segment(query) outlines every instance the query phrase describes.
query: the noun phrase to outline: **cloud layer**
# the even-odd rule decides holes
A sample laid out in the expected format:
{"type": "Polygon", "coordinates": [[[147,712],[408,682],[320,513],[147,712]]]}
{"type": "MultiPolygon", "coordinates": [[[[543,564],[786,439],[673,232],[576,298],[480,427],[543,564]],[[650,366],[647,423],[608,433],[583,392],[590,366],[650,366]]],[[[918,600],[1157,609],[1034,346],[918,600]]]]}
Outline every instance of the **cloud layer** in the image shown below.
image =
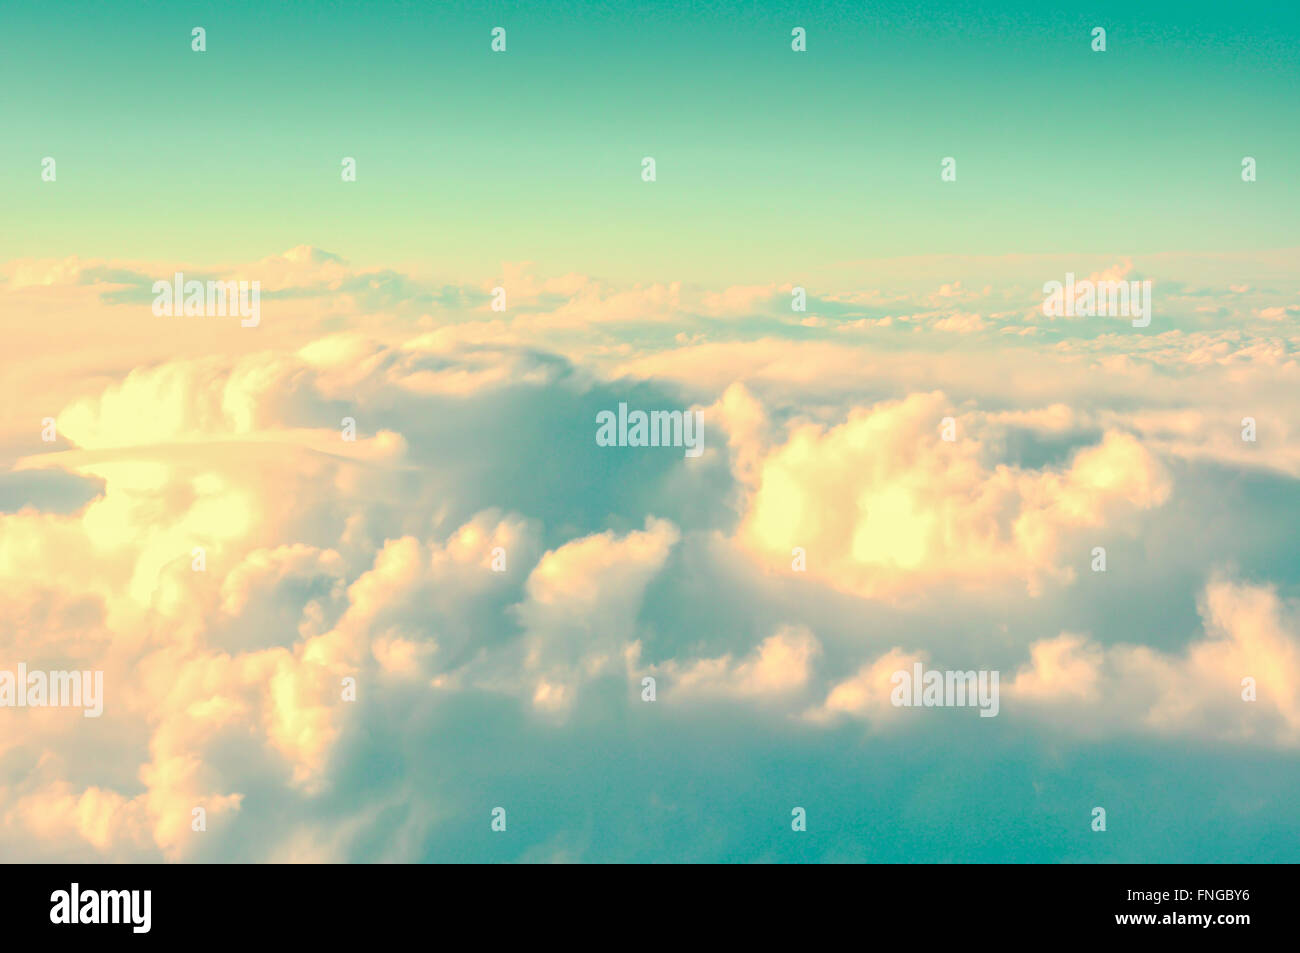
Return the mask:
{"type": "MultiPolygon", "coordinates": [[[[993,285],[953,273],[875,290],[808,289],[808,310],[792,311],[793,283],[708,289],[677,284],[619,287],[582,275],[540,276],[524,263],[473,286],[449,286],[424,275],[354,268],[339,256],[305,246],[240,266],[22,260],[0,267],[0,311],[24,316],[11,332],[16,386],[0,420],[7,481],[0,483],[0,666],[104,671],[107,701],[100,720],[62,709],[0,708],[0,846],[29,859],[522,859],[640,857],[630,826],[602,838],[561,807],[514,848],[456,833],[509,794],[519,807],[588,781],[551,773],[559,763],[590,772],[595,749],[608,764],[608,785],[661,824],[693,831],[681,856],[742,856],[739,819],[713,848],[677,773],[681,757],[715,796],[731,767],[810,757],[833,777],[863,745],[921,775],[935,765],[898,754],[976,732],[993,751],[1018,752],[1040,784],[1056,746],[1171,745],[1209,760],[1252,751],[1251,775],[1300,748],[1300,566],[1286,556],[1296,516],[1297,284],[1194,286],[1186,261],[1110,262],[1091,271],[1154,277],[1159,303],[1151,328],[1043,317],[1033,295],[1057,263],[1017,263],[1018,279],[993,285]],[[263,322],[253,330],[219,318],[155,318],[148,307],[151,278],[184,268],[215,277],[263,281],[263,322]],[[1003,672],[998,718],[898,708],[890,702],[890,677],[914,665],[1003,672]],[[619,405],[705,413],[705,452],[596,445],[596,413],[619,405]],[[53,350],[46,329],[57,322],[68,344],[53,350]],[[506,310],[491,309],[495,286],[506,288],[506,310]]],[[[1269,823],[1287,829],[1296,813],[1261,793],[1269,823]]],[[[903,792],[873,791],[878,804],[902,805],[903,792]]]]}

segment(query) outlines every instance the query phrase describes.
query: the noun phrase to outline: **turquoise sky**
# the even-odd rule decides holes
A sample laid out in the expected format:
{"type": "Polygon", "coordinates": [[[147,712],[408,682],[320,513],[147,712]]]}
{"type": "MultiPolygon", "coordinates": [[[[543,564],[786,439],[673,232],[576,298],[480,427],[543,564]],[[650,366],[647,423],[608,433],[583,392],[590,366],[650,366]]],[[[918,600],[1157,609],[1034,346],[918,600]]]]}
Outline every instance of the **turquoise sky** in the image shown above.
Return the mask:
{"type": "Polygon", "coordinates": [[[422,262],[451,276],[479,278],[506,260],[534,260],[546,271],[576,270],[620,280],[765,281],[820,272],[862,258],[953,253],[1220,251],[1294,246],[1300,201],[1300,16],[1293,5],[1127,4],[807,4],[480,4],[456,3],[101,5],[18,2],[0,10],[0,80],[7,91],[0,145],[1,255],[247,260],[305,243],[327,248],[360,263],[422,262]],[[1258,159],[1260,180],[1247,186],[1239,179],[1242,155],[1258,159]],[[58,183],[41,183],[38,163],[47,154],[58,160],[58,183]],[[199,24],[209,32],[207,53],[191,52],[188,31],[199,24]],[[341,157],[358,158],[359,182],[340,183],[341,157]],[[507,27],[508,53],[490,53],[489,31],[507,27]],[[957,157],[958,182],[940,183],[940,159],[957,157]],[[790,51],[790,28],[808,29],[808,53],[790,51]],[[1108,52],[1089,49],[1093,25],[1108,29],[1108,52]],[[658,182],[641,182],[640,159],[657,158],[658,182]]]}

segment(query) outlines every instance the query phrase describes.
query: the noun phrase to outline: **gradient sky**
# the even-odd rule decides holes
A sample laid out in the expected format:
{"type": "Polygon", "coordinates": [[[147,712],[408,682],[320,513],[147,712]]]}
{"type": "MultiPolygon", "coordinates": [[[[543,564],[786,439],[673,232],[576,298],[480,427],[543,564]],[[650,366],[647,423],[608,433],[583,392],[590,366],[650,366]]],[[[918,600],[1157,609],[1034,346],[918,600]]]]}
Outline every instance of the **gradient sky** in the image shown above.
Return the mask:
{"type": "Polygon", "coordinates": [[[820,4],[42,4],[8,0],[0,15],[0,332],[0,665],[104,671],[105,717],[64,710],[0,709],[0,858],[37,861],[486,861],[1297,862],[1300,853],[1300,274],[1300,13],[1294,5],[820,4]],[[893,708],[886,676],[918,659],[931,668],[1001,672],[1001,713],[893,708]],[[703,412],[705,453],[596,445],[596,414],[620,405],[703,412]],[[154,315],[152,285],[174,275],[261,282],[261,321],[154,315]],[[1153,318],[1044,316],[1043,284],[1066,277],[1152,282],[1153,318]],[[489,52],[495,25],[508,29],[508,53],[489,52]],[[808,52],[790,51],[791,27],[808,29],[808,52]],[[340,182],[342,157],[358,159],[358,182],[340,182]],[[207,28],[207,53],[190,51],[191,27],[207,28]],[[508,832],[490,830],[492,807],[508,808],[508,832]],[[940,182],[942,157],[957,157],[957,182],[940,182]],[[1242,156],[1258,159],[1258,182],[1241,181],[1242,156]],[[40,181],[41,157],[57,159],[57,182],[40,181]],[[1089,49],[1095,25],[1108,29],[1108,52],[1089,49]],[[644,155],[657,158],[657,182],[640,180],[644,155]],[[1258,679],[1258,701],[1240,700],[1244,676],[1258,679]],[[808,831],[790,830],[792,807],[807,809],[808,831]],[[639,697],[647,673],[659,681],[654,704],[639,697]],[[342,678],[358,679],[357,701],[340,700],[342,678]]]}
{"type": "Polygon", "coordinates": [[[1292,5],[1152,4],[930,4],[328,4],[60,4],[57,18],[45,4],[16,1],[1,11],[5,97],[0,189],[5,205],[0,254],[248,260],[304,243],[341,251],[360,264],[425,261],[453,276],[469,277],[502,260],[534,260],[550,271],[581,270],[620,280],[757,281],[820,275],[838,262],[921,254],[1219,251],[1290,246],[1300,208],[1300,62],[1296,43],[1300,17],[1292,5]],[[28,188],[46,154],[59,161],[59,190],[28,188]],[[1260,180],[1244,191],[1238,173],[1242,155],[1257,157],[1260,180]],[[357,186],[343,189],[338,164],[345,154],[359,159],[357,186]],[[496,24],[508,29],[508,55],[491,55],[488,32],[496,24]],[[937,173],[942,156],[958,158],[958,182],[944,188],[937,173]],[[187,35],[194,24],[208,30],[208,52],[192,54],[187,35]],[[808,29],[809,53],[790,54],[793,25],[808,29]],[[659,182],[643,188],[640,159],[657,158],[659,182]],[[1094,25],[1108,28],[1108,52],[1090,51],[1094,25]]]}

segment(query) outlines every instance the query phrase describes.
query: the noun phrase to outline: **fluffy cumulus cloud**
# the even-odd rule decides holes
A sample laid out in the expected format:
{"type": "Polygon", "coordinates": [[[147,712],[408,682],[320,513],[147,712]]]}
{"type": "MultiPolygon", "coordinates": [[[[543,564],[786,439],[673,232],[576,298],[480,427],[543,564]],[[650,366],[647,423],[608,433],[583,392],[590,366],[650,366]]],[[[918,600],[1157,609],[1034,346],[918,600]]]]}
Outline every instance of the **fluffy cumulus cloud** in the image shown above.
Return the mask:
{"type": "Polygon", "coordinates": [[[1160,462],[1131,434],[1108,430],[1096,444],[1079,449],[1063,466],[1036,468],[986,464],[979,437],[956,438],[965,422],[939,392],[854,409],[845,421],[829,428],[813,422],[793,425],[786,440],[761,456],[740,535],[759,558],[778,565],[798,548],[808,554],[808,572],[843,590],[867,597],[882,597],[938,584],[983,586],[1010,578],[1035,586],[1042,576],[1070,573],[1060,560],[1063,541],[1084,531],[1126,519],[1165,502],[1171,487],[1160,462]]]}
{"type": "Polygon", "coordinates": [[[924,663],[924,658],[895,648],[865,663],[849,677],[834,683],[822,703],[806,712],[806,717],[812,721],[822,723],[847,717],[864,720],[879,727],[900,715],[901,708],[893,704],[891,698],[898,684],[894,676],[899,672],[910,672],[918,662],[924,663]]]}
{"type": "Polygon", "coordinates": [[[1259,742],[1292,748],[1300,745],[1300,624],[1295,605],[1284,605],[1274,588],[1216,579],[1206,587],[1202,599],[1203,633],[1178,652],[1165,652],[1132,643],[1103,646],[1088,637],[1067,633],[1032,644],[1029,659],[1006,687],[1007,698],[1037,716],[1062,716],[1074,730],[1147,732],[1235,742],[1259,742]]]}
{"type": "Polygon", "coordinates": [[[821,651],[816,637],[804,626],[784,626],[756,646],[747,656],[740,658],[724,655],[714,658],[700,658],[681,665],[670,663],[660,669],[669,676],[674,694],[684,698],[691,696],[765,699],[784,696],[805,689],[813,678],[812,661],[821,651]]]}
{"type": "Polygon", "coordinates": [[[636,614],[648,583],[662,567],[680,532],[668,521],[648,518],[645,529],[618,536],[610,532],[575,539],[545,554],[530,573],[525,587],[526,599],[513,609],[524,629],[522,671],[531,691],[532,703],[539,708],[557,710],[568,705],[578,682],[612,665],[619,666],[635,642],[636,614]]]}
{"type": "MultiPolygon", "coordinates": [[[[991,285],[977,267],[884,286],[807,288],[807,311],[791,311],[792,284],[700,288],[671,282],[621,288],[585,275],[542,276],[525,263],[463,287],[407,271],[356,268],[337,255],[305,246],[242,265],[26,259],[0,267],[0,311],[23,316],[9,331],[15,385],[0,417],[5,477],[0,483],[0,667],[102,672],[103,715],[41,706],[0,707],[0,850],[28,859],[470,859],[485,849],[456,833],[489,790],[535,778],[516,798],[584,788],[575,773],[599,756],[603,783],[664,830],[689,823],[677,770],[720,783],[730,770],[811,751],[832,767],[892,738],[941,738],[953,725],[891,702],[892,676],[915,665],[1002,671],[1000,716],[974,722],[992,746],[1129,743],[1292,754],[1300,744],[1300,569],[1291,558],[1296,503],[1296,289],[1266,282],[1207,287],[1216,274],[1179,262],[1095,262],[1078,273],[1156,275],[1171,309],[1145,333],[1043,318],[1035,292],[1058,262],[991,285]],[[215,317],[157,318],[148,306],[151,281],[179,270],[265,283],[258,328],[215,317]],[[706,451],[596,444],[596,414],[619,408],[702,412],[706,451]],[[506,287],[506,310],[491,308],[496,286],[506,287]]],[[[581,816],[522,845],[513,857],[594,855],[581,816]]],[[[688,848],[709,857],[708,836],[688,848]]]]}

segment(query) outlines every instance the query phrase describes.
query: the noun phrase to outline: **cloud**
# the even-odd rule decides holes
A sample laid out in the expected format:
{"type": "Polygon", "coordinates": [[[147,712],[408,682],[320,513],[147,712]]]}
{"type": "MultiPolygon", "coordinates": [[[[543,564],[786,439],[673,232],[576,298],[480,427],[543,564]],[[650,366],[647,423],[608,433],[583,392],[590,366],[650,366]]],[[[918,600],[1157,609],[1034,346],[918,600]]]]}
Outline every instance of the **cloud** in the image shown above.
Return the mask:
{"type": "Polygon", "coordinates": [[[0,734],[0,844],[7,856],[82,859],[411,859],[451,836],[444,804],[478,796],[444,778],[477,772],[472,791],[541,770],[531,751],[587,757],[591,739],[643,718],[650,753],[681,728],[724,749],[742,740],[757,763],[796,742],[828,759],[843,755],[835,725],[863,723],[880,739],[903,723],[889,701],[891,673],[932,657],[1008,660],[1000,724],[1038,738],[1138,738],[1290,749],[1297,743],[1295,612],[1280,592],[1297,580],[1275,559],[1279,589],[1215,581],[1200,595],[1205,632],[1189,644],[1161,644],[1150,618],[1175,626],[1214,559],[1254,553],[1249,532],[1225,533],[1212,488],[1234,488],[1213,467],[1279,479],[1240,490],[1258,526],[1288,500],[1296,465],[1285,422],[1297,408],[1290,288],[1252,279],[1239,292],[1184,294],[1250,316],[1234,327],[1177,326],[1147,335],[1100,333],[1078,322],[1028,336],[955,333],[1022,326],[1015,312],[1034,282],[992,290],[976,275],[923,279],[906,288],[809,288],[813,322],[788,314],[788,284],[614,286],[581,274],[540,277],[524,265],[474,283],[446,284],[408,270],[354,268],[340,256],[305,247],[204,272],[263,277],[269,291],[259,329],[159,321],[130,297],[152,273],[184,266],[105,261],[22,262],[4,266],[0,307],[25,315],[13,338],[14,401],[0,411],[11,485],[64,477],[92,490],[0,515],[0,650],[34,664],[102,669],[108,700],[100,721],[62,710],[5,711],[15,730],[0,734]],[[622,401],[704,408],[707,454],[698,461],[594,445],[594,412],[622,401]],[[1101,579],[1078,569],[1102,542],[1128,569],[1101,579]],[[653,708],[634,689],[647,673],[663,680],[653,708]],[[1093,602],[1114,630],[1082,625],[1080,604],[1093,602]],[[498,281],[509,288],[506,313],[486,308],[498,281]],[[1240,417],[1258,417],[1260,441],[1241,441],[1240,417]],[[191,830],[193,808],[204,807],[212,838],[191,830]],[[1243,677],[1257,679],[1259,701],[1240,701],[1243,677]],[[58,440],[40,440],[44,417],[57,418],[58,440]],[[343,700],[342,679],[356,679],[357,702],[343,700]],[[956,420],[957,440],[940,437],[945,416],[956,420]],[[342,418],[356,420],[356,441],[342,439],[342,418]],[[792,571],[793,548],[805,551],[806,572],[792,571]]]}
{"type": "Polygon", "coordinates": [[[964,435],[949,443],[940,437],[941,420],[953,412],[942,394],[917,394],[853,411],[843,423],[829,428],[812,423],[793,426],[785,443],[766,452],[757,468],[746,464],[743,471],[757,474],[738,535],[745,548],[766,565],[788,564],[795,546],[807,552],[808,573],[838,589],[871,598],[890,598],[940,584],[983,586],[1018,579],[1035,591],[1045,577],[1068,577],[1071,570],[1060,558],[1064,539],[1069,535],[1164,503],[1171,487],[1161,463],[1128,433],[1108,432],[1099,444],[1079,451],[1065,469],[1025,469],[1001,464],[988,468],[981,460],[981,441],[964,435]]]}
{"type": "Polygon", "coordinates": [[[670,677],[673,695],[688,696],[738,698],[767,698],[801,691],[807,687],[812,676],[812,663],[821,650],[819,643],[810,630],[802,626],[783,626],[777,632],[763,640],[750,654],[738,660],[728,655],[711,658],[696,659],[686,664],[669,663],[657,669],[670,677]]]}
{"type": "Polygon", "coordinates": [[[1141,645],[1120,643],[1106,648],[1083,636],[1067,634],[1033,644],[1029,660],[1004,687],[1006,712],[1026,705],[1038,710],[1040,717],[1059,719],[1063,730],[1087,733],[1143,733],[1297,748],[1300,744],[1300,620],[1295,606],[1285,604],[1273,588],[1218,579],[1205,586],[1200,607],[1205,633],[1178,653],[1163,652],[1141,645]],[[1255,700],[1247,700],[1246,678],[1253,681],[1255,700]]]}
{"type": "Polygon", "coordinates": [[[681,534],[669,521],[647,517],[645,529],[620,536],[610,532],[579,538],[545,554],[529,575],[525,588],[528,597],[513,610],[524,628],[522,668],[536,708],[559,712],[570,705],[579,682],[620,664],[636,640],[635,619],[648,582],[661,568],[681,534]]]}
{"type": "Polygon", "coordinates": [[[866,721],[878,726],[886,725],[898,716],[900,709],[892,704],[890,697],[895,685],[890,681],[897,671],[911,671],[913,664],[926,661],[926,653],[910,653],[895,647],[872,661],[863,664],[853,676],[835,683],[821,704],[808,710],[804,717],[812,723],[830,724],[847,717],[866,721]]]}

